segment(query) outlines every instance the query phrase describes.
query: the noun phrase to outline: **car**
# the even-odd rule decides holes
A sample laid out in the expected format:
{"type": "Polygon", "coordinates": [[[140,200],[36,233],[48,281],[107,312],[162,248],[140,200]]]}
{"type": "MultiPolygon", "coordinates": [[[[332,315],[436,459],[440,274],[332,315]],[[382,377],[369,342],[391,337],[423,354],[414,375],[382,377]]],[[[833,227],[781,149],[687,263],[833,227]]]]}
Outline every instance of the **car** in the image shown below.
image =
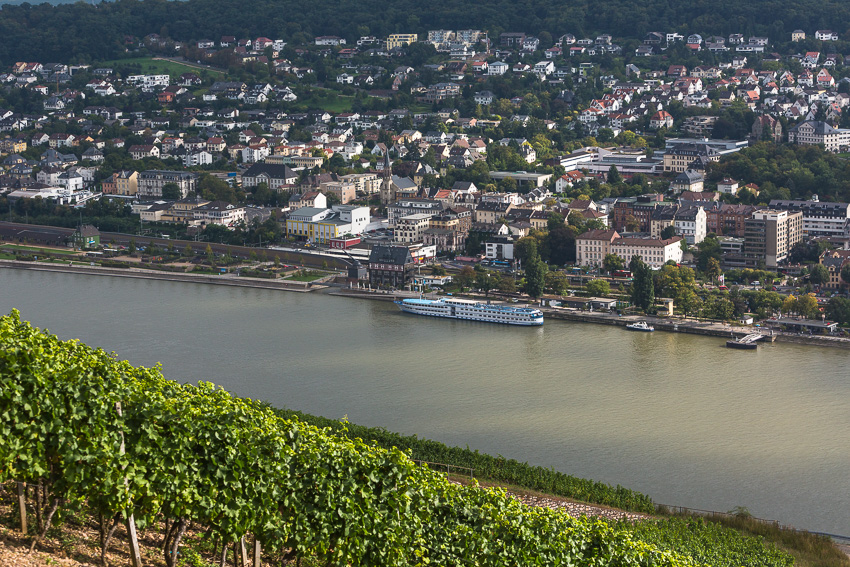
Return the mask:
{"type": "Polygon", "coordinates": [[[720,290],[724,291],[728,290],[728,287],[725,285],[720,285],[719,287],[718,285],[718,290],[720,290]]]}

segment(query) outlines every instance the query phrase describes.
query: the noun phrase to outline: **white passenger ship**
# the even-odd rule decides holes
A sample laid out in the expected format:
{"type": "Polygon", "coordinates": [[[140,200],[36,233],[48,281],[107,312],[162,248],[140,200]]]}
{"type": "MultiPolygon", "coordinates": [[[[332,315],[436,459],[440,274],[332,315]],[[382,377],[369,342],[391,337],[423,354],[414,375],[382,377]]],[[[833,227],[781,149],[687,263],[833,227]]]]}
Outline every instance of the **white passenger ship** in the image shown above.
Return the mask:
{"type": "Polygon", "coordinates": [[[419,299],[405,299],[395,302],[404,312],[421,315],[516,325],[531,326],[538,326],[543,324],[543,315],[541,310],[527,307],[519,307],[500,305],[495,305],[473,301],[454,298],[442,298],[437,300],[419,299]]]}

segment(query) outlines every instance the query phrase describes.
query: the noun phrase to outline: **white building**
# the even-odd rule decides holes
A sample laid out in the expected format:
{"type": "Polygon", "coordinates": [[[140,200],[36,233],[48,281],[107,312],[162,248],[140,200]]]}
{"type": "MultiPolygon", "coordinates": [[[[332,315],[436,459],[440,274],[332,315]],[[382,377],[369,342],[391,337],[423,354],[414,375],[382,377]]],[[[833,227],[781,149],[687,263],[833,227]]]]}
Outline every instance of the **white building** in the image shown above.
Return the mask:
{"type": "Polygon", "coordinates": [[[681,263],[683,255],[681,244],[682,237],[677,236],[670,239],[633,238],[635,237],[621,238],[614,241],[611,246],[611,252],[621,258],[627,263],[635,256],[640,256],[645,263],[655,270],[660,269],[666,262],[671,261],[681,263]]]}
{"type": "Polygon", "coordinates": [[[401,217],[395,222],[394,237],[395,241],[401,243],[411,243],[422,242],[424,237],[424,231],[428,229],[430,220],[432,215],[425,213],[418,213],[401,217]]]}
{"type": "Polygon", "coordinates": [[[697,206],[681,209],[674,214],[674,228],[677,234],[685,238],[689,245],[698,244],[704,240],[707,232],[706,223],[707,216],[704,210],[701,206],[697,206]]]}
{"type": "Polygon", "coordinates": [[[606,255],[613,254],[619,256],[626,264],[635,256],[641,256],[642,260],[653,269],[659,269],[667,262],[671,260],[679,264],[682,260],[681,237],[677,236],[666,240],[661,239],[630,237],[622,238],[615,230],[592,230],[576,237],[576,256],[578,265],[601,268],[606,255]]]}

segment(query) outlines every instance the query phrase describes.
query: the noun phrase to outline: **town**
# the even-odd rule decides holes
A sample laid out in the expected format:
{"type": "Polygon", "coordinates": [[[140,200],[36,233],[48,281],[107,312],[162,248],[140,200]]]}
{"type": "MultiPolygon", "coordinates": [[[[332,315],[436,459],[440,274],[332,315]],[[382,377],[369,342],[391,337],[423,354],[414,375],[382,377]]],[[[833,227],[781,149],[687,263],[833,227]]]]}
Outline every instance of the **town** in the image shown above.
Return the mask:
{"type": "MultiPolygon", "coordinates": [[[[0,166],[0,231],[7,242],[88,246],[100,232],[135,236],[131,246],[96,241],[111,256],[136,255],[136,242],[159,238],[255,248],[247,275],[270,269],[258,256],[264,249],[298,251],[349,264],[349,283],[359,288],[495,292],[581,308],[693,315],[724,321],[796,316],[795,329],[835,334],[850,321],[850,300],[841,297],[850,284],[850,201],[846,160],[850,147],[850,85],[842,42],[832,30],[798,30],[779,38],[652,32],[640,38],[592,37],[442,29],[377,37],[317,36],[312,41],[228,36],[179,41],[157,34],[125,38],[126,58],[94,64],[17,61],[0,75],[0,166]],[[31,224],[76,228],[75,237],[39,234],[31,224]]],[[[227,263],[188,247],[171,258],[197,256],[209,271],[227,263]]]]}

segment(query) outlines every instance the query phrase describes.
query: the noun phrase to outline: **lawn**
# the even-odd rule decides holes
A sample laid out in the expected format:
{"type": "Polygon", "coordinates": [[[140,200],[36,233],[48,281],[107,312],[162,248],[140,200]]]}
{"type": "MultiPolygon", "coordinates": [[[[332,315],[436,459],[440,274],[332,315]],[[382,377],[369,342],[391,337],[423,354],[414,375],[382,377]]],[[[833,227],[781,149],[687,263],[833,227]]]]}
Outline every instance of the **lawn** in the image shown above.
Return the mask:
{"type": "Polygon", "coordinates": [[[75,255],[79,253],[77,251],[57,249],[32,247],[12,244],[2,244],[0,247],[1,248],[7,251],[12,250],[12,251],[16,250],[26,252],[45,254],[75,255]]]}
{"type": "Polygon", "coordinates": [[[298,99],[301,107],[315,109],[317,108],[329,112],[338,113],[351,111],[354,97],[341,95],[333,91],[316,88],[312,88],[310,96],[298,99]]]}
{"type": "Polygon", "coordinates": [[[301,271],[303,272],[298,272],[284,279],[293,281],[306,282],[311,282],[320,279],[329,275],[328,273],[312,271],[301,271]]]}
{"type": "Polygon", "coordinates": [[[126,65],[140,65],[140,73],[151,74],[168,74],[173,77],[178,77],[184,73],[193,72],[200,74],[204,72],[218,76],[224,76],[224,72],[204,68],[202,69],[194,66],[167,60],[155,60],[152,58],[127,58],[101,62],[97,65],[104,67],[118,67],[126,65]]]}

